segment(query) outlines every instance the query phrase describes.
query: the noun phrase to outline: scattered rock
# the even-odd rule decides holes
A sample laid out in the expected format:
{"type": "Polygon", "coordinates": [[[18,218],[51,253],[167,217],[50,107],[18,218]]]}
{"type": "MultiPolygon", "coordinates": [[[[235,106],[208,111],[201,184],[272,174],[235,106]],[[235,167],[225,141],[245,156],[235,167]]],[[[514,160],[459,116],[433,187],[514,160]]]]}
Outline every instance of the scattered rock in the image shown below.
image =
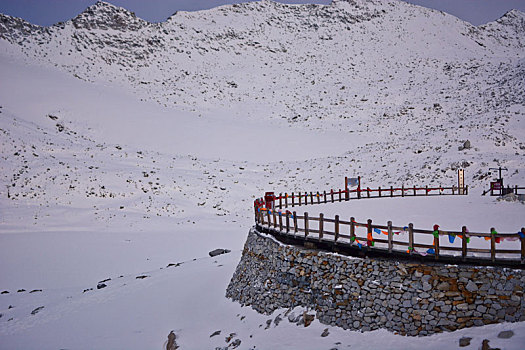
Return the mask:
{"type": "Polygon", "coordinates": [[[227,249],[216,249],[209,252],[210,257],[218,256],[219,255],[224,254],[232,252],[231,251],[227,249]]]}
{"type": "Polygon", "coordinates": [[[236,333],[230,333],[230,335],[226,337],[225,338],[225,342],[228,343],[236,336],[236,333]]]}
{"type": "Polygon", "coordinates": [[[87,288],[89,289],[84,289],[83,292],[84,293],[88,291],[92,291],[94,289],[92,288],[87,288]]]}
{"type": "Polygon", "coordinates": [[[466,140],[463,144],[463,145],[458,147],[458,149],[459,151],[467,149],[470,149],[471,147],[471,142],[468,140],[466,140]]]}
{"type": "Polygon", "coordinates": [[[44,306],[41,306],[35,309],[31,312],[31,315],[35,315],[43,309],[44,309],[44,306]]]}
{"type": "Polygon", "coordinates": [[[168,341],[166,346],[166,350],[175,350],[179,348],[176,343],[175,340],[176,340],[176,336],[173,331],[171,331],[168,336],[168,341]]]}
{"type": "Polygon", "coordinates": [[[498,348],[491,348],[489,344],[489,340],[485,339],[482,341],[481,350],[501,350],[498,348]]]}
{"type": "Polygon", "coordinates": [[[221,334],[221,330],[217,330],[219,331],[216,331],[210,335],[210,339],[211,338],[213,337],[221,334]]]}
{"type": "Polygon", "coordinates": [[[240,346],[241,342],[241,340],[240,339],[236,339],[229,345],[232,346],[233,349],[235,349],[240,346]]]}
{"type": "Polygon", "coordinates": [[[100,283],[98,284],[97,285],[97,289],[101,289],[106,287],[108,286],[104,283],[100,283]]]}
{"type": "Polygon", "coordinates": [[[42,289],[35,289],[31,291],[29,292],[31,293],[42,292],[42,289]]]}
{"type": "Polygon", "coordinates": [[[141,276],[137,276],[136,279],[144,279],[151,276],[146,275],[139,275],[141,276]]]}
{"type": "Polygon", "coordinates": [[[461,347],[465,347],[470,345],[470,341],[473,339],[470,337],[464,337],[459,339],[459,346],[461,347]]]}
{"type": "Polygon", "coordinates": [[[9,291],[2,291],[1,294],[9,294],[9,291]]]}
{"type": "Polygon", "coordinates": [[[329,331],[328,328],[326,328],[321,335],[321,337],[327,337],[329,335],[329,331]]]}
{"type": "Polygon", "coordinates": [[[512,337],[514,334],[515,333],[511,330],[507,331],[503,331],[498,334],[498,338],[504,339],[508,339],[512,337]]]}
{"type": "Polygon", "coordinates": [[[305,311],[303,315],[304,322],[304,326],[307,327],[312,323],[315,318],[315,315],[307,314],[305,311]]]}

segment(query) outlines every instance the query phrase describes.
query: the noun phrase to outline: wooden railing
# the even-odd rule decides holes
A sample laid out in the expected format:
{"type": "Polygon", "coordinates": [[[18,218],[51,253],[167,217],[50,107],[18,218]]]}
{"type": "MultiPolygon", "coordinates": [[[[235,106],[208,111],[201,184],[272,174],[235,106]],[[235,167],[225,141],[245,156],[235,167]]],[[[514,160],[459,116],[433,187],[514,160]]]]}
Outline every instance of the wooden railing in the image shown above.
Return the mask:
{"type": "MultiPolygon", "coordinates": [[[[311,192],[285,193],[281,193],[275,197],[275,207],[280,209],[285,208],[305,205],[331,203],[354,199],[371,198],[394,197],[421,196],[452,195],[468,195],[468,186],[461,188],[456,186],[446,187],[438,187],[420,186],[404,187],[406,186],[396,187],[391,186],[385,188],[379,187],[375,189],[368,188],[361,188],[349,190],[335,190],[311,192]]],[[[255,201],[263,204],[264,200],[261,198],[255,201]]]]}
{"type": "Polygon", "coordinates": [[[497,233],[493,227],[489,233],[470,233],[464,225],[461,231],[452,231],[416,229],[411,223],[404,227],[394,226],[390,220],[386,225],[374,224],[370,218],[366,223],[356,222],[353,217],[343,221],[338,214],[333,218],[326,218],[322,213],[317,217],[310,216],[306,211],[302,215],[285,209],[296,206],[336,202],[350,199],[428,195],[433,191],[437,191],[434,195],[468,194],[468,188],[447,187],[431,188],[426,187],[362,189],[349,191],[329,191],[279,195],[275,201],[275,209],[268,209],[260,205],[261,199],[255,200],[255,219],[257,228],[292,243],[308,244],[320,248],[346,252],[350,254],[373,254],[438,261],[458,263],[463,262],[490,265],[509,265],[523,267],[525,263],[525,227],[516,233],[497,233]],[[519,249],[498,249],[496,244],[506,240],[519,242],[519,249]],[[490,248],[469,247],[469,241],[474,238],[490,241],[490,248]]]}

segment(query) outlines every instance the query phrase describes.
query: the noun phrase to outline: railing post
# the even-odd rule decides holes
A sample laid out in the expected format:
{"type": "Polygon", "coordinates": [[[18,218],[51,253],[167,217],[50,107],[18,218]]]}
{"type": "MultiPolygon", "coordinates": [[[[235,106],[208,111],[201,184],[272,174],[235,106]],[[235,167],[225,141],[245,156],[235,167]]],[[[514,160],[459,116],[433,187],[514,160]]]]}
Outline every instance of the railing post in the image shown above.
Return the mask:
{"type": "Polygon", "coordinates": [[[413,189],[413,195],[416,196],[416,186],[414,186],[413,189]]]}
{"type": "Polygon", "coordinates": [[[270,210],[268,209],[266,210],[267,214],[268,224],[268,229],[270,229],[271,225],[271,223],[270,210]]]}
{"type": "Polygon", "coordinates": [[[288,208],[288,195],[289,194],[285,193],[285,207],[288,208]]]}
{"type": "Polygon", "coordinates": [[[290,222],[289,217],[289,213],[287,210],[286,215],[286,233],[289,233],[290,229],[290,222]]]}
{"type": "Polygon", "coordinates": [[[327,203],[327,200],[326,191],[323,191],[324,197],[324,203],[327,203]]]}
{"type": "MultiPolygon", "coordinates": [[[[355,233],[355,219],[356,218],[352,217],[350,219],[350,233],[351,239],[354,238],[354,241],[356,236],[355,233]]],[[[352,239],[350,243],[351,245],[353,242],[353,240],[352,239]]]]}
{"type": "Polygon", "coordinates": [[[381,196],[381,190],[382,192],[380,185],[378,189],[379,195],[380,198],[381,196]]]}
{"type": "Polygon", "coordinates": [[[388,221],[386,224],[388,231],[388,252],[391,253],[392,253],[393,244],[392,243],[392,221],[388,221]]]}
{"type": "Polygon", "coordinates": [[[331,191],[331,202],[334,203],[334,192],[332,188],[331,191]]]}
{"type": "Polygon", "coordinates": [[[370,189],[371,188],[367,187],[367,197],[370,198],[370,189]]]}
{"type": "Polygon", "coordinates": [[[337,241],[339,237],[339,215],[335,215],[334,229],[335,233],[334,241],[337,242],[337,241]]]}
{"type": "Polygon", "coordinates": [[[467,236],[467,230],[466,226],[463,226],[462,229],[462,258],[464,262],[466,260],[467,252],[467,239],[466,234],[467,236]]]}
{"type": "MultiPolygon", "coordinates": [[[[310,195],[310,204],[312,205],[314,204],[313,197],[313,193],[311,190],[310,195]]],[[[306,200],[305,203],[306,204],[307,204],[306,200]]]]}
{"type": "Polygon", "coordinates": [[[339,190],[339,202],[341,202],[342,201],[341,190],[340,188],[339,190]]]}
{"type": "Polygon", "coordinates": [[[373,243],[372,228],[372,221],[373,220],[369,219],[367,221],[367,246],[371,247],[373,243]]]}
{"type": "Polygon", "coordinates": [[[304,219],[305,235],[305,239],[308,236],[309,232],[308,214],[306,211],[304,214],[304,219]]]}
{"type": "Polygon", "coordinates": [[[409,232],[409,254],[412,255],[413,253],[414,236],[413,229],[413,224],[411,223],[410,222],[408,226],[409,232]]]}
{"type": "Polygon", "coordinates": [[[324,215],[325,214],[321,213],[319,215],[319,239],[320,241],[323,237],[323,227],[324,221],[323,223],[324,215]]]}
{"type": "Polygon", "coordinates": [[[276,211],[275,209],[272,211],[273,215],[273,224],[274,228],[277,228],[277,220],[276,215],[276,211]]]}
{"type": "Polygon", "coordinates": [[[281,233],[283,229],[282,216],[282,212],[279,212],[279,230],[281,233]]]}
{"type": "Polygon", "coordinates": [[[300,191],[298,195],[299,199],[299,206],[301,206],[302,200],[301,192],[300,191]]]}
{"type": "Polygon", "coordinates": [[[402,193],[401,196],[404,197],[404,184],[403,184],[401,189],[402,193]]]}
{"type": "MultiPolygon", "coordinates": [[[[440,249],[440,245],[439,234],[438,232],[438,236],[434,238],[435,259],[437,260],[439,259],[440,249]]],[[[438,231],[439,233],[439,230],[438,231]]]]}
{"type": "Polygon", "coordinates": [[[428,185],[426,185],[425,188],[425,195],[429,196],[428,195],[429,191],[428,190],[428,185]]]}
{"type": "Polygon", "coordinates": [[[292,199],[292,207],[296,206],[295,205],[295,201],[294,203],[295,197],[294,193],[293,191],[291,195],[292,199]]]}
{"type": "Polygon", "coordinates": [[[318,192],[316,193],[317,197],[317,201],[319,205],[320,203],[320,193],[318,192]]]}
{"type": "Polygon", "coordinates": [[[279,209],[282,209],[282,193],[280,193],[279,196],[279,209]]]}
{"type": "Polygon", "coordinates": [[[390,186],[390,197],[393,197],[393,188],[394,187],[390,186]]]}
{"type": "Polygon", "coordinates": [[[294,211],[292,215],[293,215],[294,229],[294,236],[298,231],[298,224],[297,215],[295,211],[294,211]]]}
{"type": "Polygon", "coordinates": [[[495,262],[495,257],[496,253],[495,248],[495,234],[491,233],[495,231],[495,228],[491,228],[490,230],[491,234],[491,261],[494,262],[495,262]]]}
{"type": "Polygon", "coordinates": [[[521,263],[524,264],[525,264],[525,228],[522,228],[521,230],[522,236],[520,237],[521,245],[521,263]]]}

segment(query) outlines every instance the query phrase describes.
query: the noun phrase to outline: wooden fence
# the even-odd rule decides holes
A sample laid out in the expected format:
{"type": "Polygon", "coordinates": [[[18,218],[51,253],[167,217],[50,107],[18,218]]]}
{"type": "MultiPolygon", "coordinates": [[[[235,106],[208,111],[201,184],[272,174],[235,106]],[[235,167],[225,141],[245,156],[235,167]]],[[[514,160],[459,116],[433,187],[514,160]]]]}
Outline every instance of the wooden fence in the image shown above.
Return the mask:
{"type": "Polygon", "coordinates": [[[322,213],[317,217],[311,217],[306,211],[301,215],[284,209],[297,206],[345,201],[349,199],[413,196],[439,195],[468,194],[468,188],[446,187],[432,188],[426,187],[362,189],[348,191],[337,191],[281,194],[275,200],[274,209],[260,206],[262,199],[255,200],[255,219],[257,228],[284,240],[289,243],[302,244],[323,249],[348,253],[352,255],[359,254],[390,256],[457,263],[472,263],[484,265],[503,265],[524,267],[525,261],[525,227],[516,233],[497,233],[493,227],[489,233],[470,233],[464,225],[461,231],[452,231],[416,229],[411,222],[407,227],[393,226],[390,220],[386,225],[374,224],[370,218],[366,223],[357,223],[353,217],[343,221],[338,214],[333,218],[326,218],[322,213]],[[502,241],[519,241],[521,249],[498,249],[496,244],[502,241]],[[469,247],[470,238],[486,240],[490,247],[484,248],[469,247]]]}

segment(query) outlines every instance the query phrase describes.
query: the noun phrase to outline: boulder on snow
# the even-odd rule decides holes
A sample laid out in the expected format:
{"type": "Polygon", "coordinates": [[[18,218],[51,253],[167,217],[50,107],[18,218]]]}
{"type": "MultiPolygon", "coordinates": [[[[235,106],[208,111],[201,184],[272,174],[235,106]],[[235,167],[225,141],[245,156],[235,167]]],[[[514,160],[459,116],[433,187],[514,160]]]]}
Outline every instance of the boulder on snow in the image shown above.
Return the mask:
{"type": "Polygon", "coordinates": [[[458,150],[461,151],[465,149],[470,149],[471,147],[471,142],[468,140],[466,140],[463,144],[463,145],[458,147],[458,150]]]}
{"type": "Polygon", "coordinates": [[[216,249],[209,252],[210,257],[218,256],[219,255],[229,253],[231,252],[231,250],[225,249],[216,249]]]}

